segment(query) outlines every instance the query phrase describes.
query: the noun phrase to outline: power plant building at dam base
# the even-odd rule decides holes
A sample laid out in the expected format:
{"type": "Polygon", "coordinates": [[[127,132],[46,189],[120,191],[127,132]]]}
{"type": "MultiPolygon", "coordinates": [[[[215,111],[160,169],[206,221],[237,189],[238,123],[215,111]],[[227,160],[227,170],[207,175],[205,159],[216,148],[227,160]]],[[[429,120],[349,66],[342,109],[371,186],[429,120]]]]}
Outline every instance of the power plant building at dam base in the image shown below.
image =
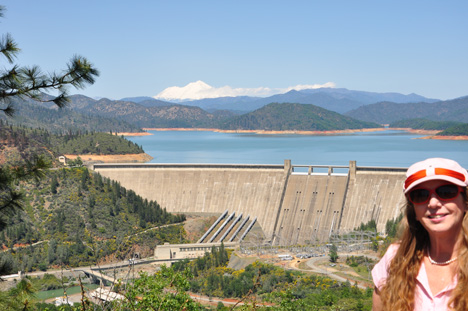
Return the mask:
{"type": "Polygon", "coordinates": [[[283,165],[187,164],[93,164],[93,170],[110,179],[117,181],[124,187],[149,200],[154,200],[169,212],[191,214],[220,215],[227,210],[236,214],[256,218],[268,242],[274,245],[287,245],[306,244],[327,241],[331,235],[344,234],[351,231],[372,220],[376,221],[378,231],[384,233],[386,222],[399,216],[405,203],[403,190],[406,168],[376,167],[358,167],[355,161],[350,161],[348,166],[304,165],[292,165],[290,160],[285,160],[283,165]]]}

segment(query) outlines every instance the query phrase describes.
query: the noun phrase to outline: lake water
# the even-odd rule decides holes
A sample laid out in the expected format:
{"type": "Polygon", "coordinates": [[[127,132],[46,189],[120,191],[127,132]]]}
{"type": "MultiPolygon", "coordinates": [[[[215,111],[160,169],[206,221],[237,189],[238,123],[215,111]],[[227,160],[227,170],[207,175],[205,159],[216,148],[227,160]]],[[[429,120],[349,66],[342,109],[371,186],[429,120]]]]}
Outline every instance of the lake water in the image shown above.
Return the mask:
{"type": "MultiPolygon", "coordinates": [[[[42,291],[40,291],[36,293],[36,297],[40,300],[44,300],[57,297],[60,297],[64,295],[64,291],[62,287],[61,289],[42,291]]],[[[72,286],[74,287],[67,288],[67,295],[71,295],[76,294],[81,292],[81,287],[79,286],[72,286]]],[[[84,285],[84,291],[90,291],[95,289],[99,287],[99,285],[93,284],[88,284],[84,285]]]]}
{"type": "Polygon", "coordinates": [[[423,135],[410,134],[403,131],[386,130],[381,131],[330,136],[290,135],[268,135],[233,133],[223,133],[204,131],[149,131],[154,135],[137,137],[126,137],[130,140],[142,146],[146,153],[153,157],[152,163],[176,163],[251,164],[283,164],[285,159],[291,159],[293,165],[348,165],[350,160],[356,160],[359,166],[407,167],[413,163],[431,157],[444,157],[458,161],[463,167],[468,168],[468,141],[459,141],[416,139],[423,135]]]}

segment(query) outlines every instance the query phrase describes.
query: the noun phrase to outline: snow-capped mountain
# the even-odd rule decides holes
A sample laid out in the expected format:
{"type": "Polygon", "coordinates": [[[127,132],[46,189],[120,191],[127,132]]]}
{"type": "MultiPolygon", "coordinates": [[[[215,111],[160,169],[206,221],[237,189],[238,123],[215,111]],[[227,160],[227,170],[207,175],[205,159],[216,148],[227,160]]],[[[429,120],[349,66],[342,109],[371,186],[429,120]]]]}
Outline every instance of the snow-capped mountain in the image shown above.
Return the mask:
{"type": "Polygon", "coordinates": [[[155,99],[169,101],[182,101],[206,99],[214,98],[247,96],[254,97],[266,97],[287,92],[293,90],[299,90],[335,87],[334,83],[329,82],[324,84],[303,85],[299,85],[292,87],[280,89],[278,88],[274,89],[266,87],[250,88],[233,88],[229,86],[218,87],[214,87],[200,80],[195,82],[190,83],[183,87],[174,86],[167,88],[155,96],[154,97],[155,99]]]}

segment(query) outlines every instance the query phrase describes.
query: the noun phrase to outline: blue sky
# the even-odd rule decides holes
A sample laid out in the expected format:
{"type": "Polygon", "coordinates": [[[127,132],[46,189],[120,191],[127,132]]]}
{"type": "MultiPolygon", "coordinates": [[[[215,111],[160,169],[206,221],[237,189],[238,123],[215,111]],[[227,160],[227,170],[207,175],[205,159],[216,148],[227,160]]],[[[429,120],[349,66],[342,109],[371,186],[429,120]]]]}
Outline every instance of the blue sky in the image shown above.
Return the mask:
{"type": "MultiPolygon", "coordinates": [[[[106,97],[114,99],[136,96],[154,96],[169,87],[182,86],[200,80],[214,87],[283,89],[302,84],[306,85],[332,83],[338,87],[364,91],[383,92],[416,93],[430,98],[449,99],[468,95],[468,1],[377,1],[273,1],[147,1],[85,0],[75,1],[53,0],[5,0],[1,3],[8,9],[0,21],[1,33],[10,32],[22,50],[16,62],[22,65],[40,65],[44,71],[61,70],[73,54],[85,55],[100,71],[101,75],[93,86],[74,92],[93,97],[106,97]]],[[[3,59],[1,66],[8,66],[3,59]]]]}

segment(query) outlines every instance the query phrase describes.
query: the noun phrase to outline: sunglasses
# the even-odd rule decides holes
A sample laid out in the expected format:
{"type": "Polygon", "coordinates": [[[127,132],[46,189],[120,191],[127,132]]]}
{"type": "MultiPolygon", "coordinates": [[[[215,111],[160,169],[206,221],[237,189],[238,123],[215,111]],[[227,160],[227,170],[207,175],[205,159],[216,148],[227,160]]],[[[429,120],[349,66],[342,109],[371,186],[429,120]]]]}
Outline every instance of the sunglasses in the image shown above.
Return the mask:
{"type": "Polygon", "coordinates": [[[447,184],[438,187],[435,189],[431,190],[423,188],[418,188],[410,191],[408,195],[408,199],[414,204],[423,204],[427,203],[430,199],[433,192],[439,200],[446,201],[452,200],[458,196],[458,194],[462,192],[461,187],[453,184],[447,184]]]}

